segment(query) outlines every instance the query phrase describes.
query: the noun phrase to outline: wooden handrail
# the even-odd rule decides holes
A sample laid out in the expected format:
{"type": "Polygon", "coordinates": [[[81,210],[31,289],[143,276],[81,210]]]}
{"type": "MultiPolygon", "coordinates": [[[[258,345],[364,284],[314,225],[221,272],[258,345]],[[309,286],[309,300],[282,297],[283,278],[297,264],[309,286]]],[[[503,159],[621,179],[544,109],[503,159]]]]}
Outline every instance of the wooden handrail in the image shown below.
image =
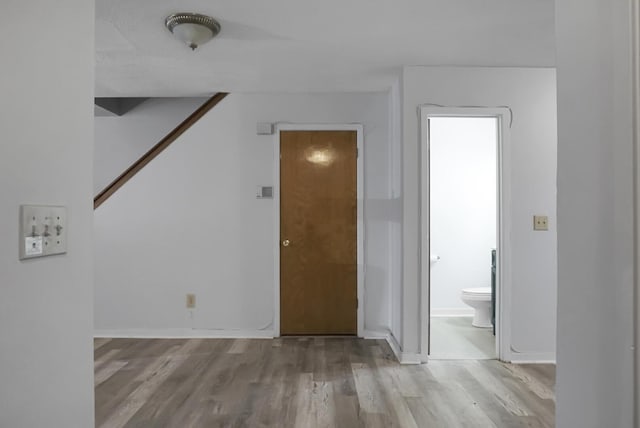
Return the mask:
{"type": "Polygon", "coordinates": [[[129,180],[134,176],[186,131],[229,94],[220,92],[214,95],[174,129],[165,136],[160,142],[155,145],[104,189],[94,198],[94,211],[129,180]]]}

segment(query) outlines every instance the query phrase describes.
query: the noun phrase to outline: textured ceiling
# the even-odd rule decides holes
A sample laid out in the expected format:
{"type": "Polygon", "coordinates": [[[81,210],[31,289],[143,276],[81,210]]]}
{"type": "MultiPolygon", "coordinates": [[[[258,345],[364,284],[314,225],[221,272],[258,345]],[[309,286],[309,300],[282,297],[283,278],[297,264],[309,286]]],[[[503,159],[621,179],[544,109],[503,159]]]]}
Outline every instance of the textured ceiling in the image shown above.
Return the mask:
{"type": "Polygon", "coordinates": [[[292,91],[377,91],[387,89],[405,65],[518,66],[553,66],[555,58],[554,31],[554,0],[322,0],[187,0],[180,2],[164,0],[96,0],[96,97],[202,96],[221,91],[237,92],[292,91]],[[194,52],[174,38],[164,27],[164,18],[174,12],[194,12],[212,15],[222,23],[222,31],[218,37],[194,52]]]}

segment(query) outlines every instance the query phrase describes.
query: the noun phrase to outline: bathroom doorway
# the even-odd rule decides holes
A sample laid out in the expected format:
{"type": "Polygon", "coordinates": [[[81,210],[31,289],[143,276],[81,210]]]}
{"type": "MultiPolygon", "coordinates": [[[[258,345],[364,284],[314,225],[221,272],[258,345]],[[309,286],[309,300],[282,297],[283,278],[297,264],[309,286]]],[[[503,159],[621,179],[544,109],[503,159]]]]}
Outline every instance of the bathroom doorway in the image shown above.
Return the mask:
{"type": "Polygon", "coordinates": [[[422,111],[423,158],[422,173],[422,293],[423,339],[423,359],[495,359],[501,356],[500,350],[501,322],[504,317],[503,304],[504,285],[501,276],[504,272],[505,217],[504,202],[505,196],[503,150],[505,109],[448,109],[429,107],[428,112],[422,111]]]}

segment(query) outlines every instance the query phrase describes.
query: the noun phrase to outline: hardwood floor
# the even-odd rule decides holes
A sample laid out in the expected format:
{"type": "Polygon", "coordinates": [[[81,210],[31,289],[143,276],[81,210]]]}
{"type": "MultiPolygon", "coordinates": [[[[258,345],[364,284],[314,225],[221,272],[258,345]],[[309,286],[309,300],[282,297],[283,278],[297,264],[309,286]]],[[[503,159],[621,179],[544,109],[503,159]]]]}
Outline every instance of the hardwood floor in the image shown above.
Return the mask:
{"type": "Polygon", "coordinates": [[[421,366],[399,366],[385,341],[348,338],[316,338],[243,339],[191,339],[187,340],[95,339],[95,375],[96,427],[207,427],[432,427],[436,428],[471,427],[553,427],[555,407],[554,389],[555,367],[548,365],[513,366],[494,361],[433,361],[421,366]]]}

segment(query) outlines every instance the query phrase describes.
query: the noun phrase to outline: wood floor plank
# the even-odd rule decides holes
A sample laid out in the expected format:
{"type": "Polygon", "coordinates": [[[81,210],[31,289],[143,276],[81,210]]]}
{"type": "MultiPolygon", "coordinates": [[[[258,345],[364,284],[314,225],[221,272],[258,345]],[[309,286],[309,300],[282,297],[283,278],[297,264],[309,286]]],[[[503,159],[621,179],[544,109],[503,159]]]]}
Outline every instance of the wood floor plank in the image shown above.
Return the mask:
{"type": "Polygon", "coordinates": [[[333,400],[333,390],[329,382],[317,381],[313,379],[313,374],[309,373],[304,373],[299,376],[297,388],[296,405],[297,410],[295,424],[296,427],[319,427],[328,428],[334,426],[335,422],[335,418],[333,400]]]}
{"type": "MultiPolygon", "coordinates": [[[[491,420],[498,427],[541,427],[545,426],[534,416],[524,416],[510,412],[504,405],[504,399],[496,394],[492,387],[495,382],[501,383],[502,379],[499,377],[492,382],[484,384],[477,379],[471,372],[476,362],[472,361],[451,361],[449,362],[443,362],[446,369],[449,373],[450,379],[454,379],[460,383],[474,401],[491,420]]],[[[481,364],[485,366],[499,363],[495,361],[485,361],[481,364]]],[[[493,378],[493,374],[489,374],[490,378],[493,378]]]]}
{"type": "Polygon", "coordinates": [[[111,342],[100,349],[111,347],[120,351],[116,354],[120,361],[124,361],[128,363],[98,386],[95,390],[95,409],[96,421],[101,421],[111,416],[114,410],[124,402],[129,394],[138,387],[141,382],[136,380],[138,375],[143,372],[152,361],[171,351],[176,342],[172,340],[168,341],[129,339],[119,339],[111,342]]]}
{"type": "Polygon", "coordinates": [[[236,339],[231,347],[228,352],[232,354],[241,354],[245,352],[250,343],[251,342],[247,339],[236,339]]]}
{"type": "Polygon", "coordinates": [[[473,397],[465,388],[458,379],[452,376],[452,372],[447,368],[450,364],[439,362],[434,362],[428,365],[428,369],[437,381],[444,386],[443,397],[448,404],[452,411],[456,416],[457,422],[460,426],[469,427],[479,426],[489,428],[498,428],[473,397]]]}
{"type": "Polygon", "coordinates": [[[95,339],[96,426],[134,428],[282,427],[321,427],[484,428],[553,427],[555,408],[555,367],[546,365],[513,366],[495,361],[430,361],[427,365],[409,366],[398,365],[386,341],[327,337],[292,337],[273,339],[156,339],[95,339]]]}
{"type": "Polygon", "coordinates": [[[100,368],[96,370],[94,378],[94,387],[98,386],[107,380],[112,376],[119,371],[129,363],[126,361],[111,361],[100,366],[100,368]]]}
{"type": "Polygon", "coordinates": [[[103,365],[108,362],[115,359],[116,354],[120,353],[120,349],[112,349],[102,355],[101,357],[97,358],[94,357],[94,368],[96,372],[100,370],[103,365]]]}
{"type": "Polygon", "coordinates": [[[136,345],[139,342],[135,340],[123,339],[116,339],[112,340],[103,342],[102,341],[100,346],[96,347],[94,345],[94,359],[97,360],[101,359],[104,355],[109,353],[115,350],[119,351],[121,349],[136,345]]]}
{"type": "Polygon", "coordinates": [[[129,428],[151,426],[159,423],[166,424],[181,407],[187,408],[196,407],[200,404],[194,398],[193,393],[206,372],[221,352],[227,352],[228,346],[223,342],[202,341],[191,355],[188,355],[181,365],[163,382],[129,421],[125,426],[129,428]]]}
{"type": "Polygon", "coordinates": [[[467,371],[492,394],[500,405],[501,405],[510,413],[517,416],[530,416],[531,412],[527,405],[515,394],[507,388],[500,378],[489,372],[497,362],[490,362],[487,364],[482,364],[478,361],[468,362],[467,371]]]}
{"type": "Polygon", "coordinates": [[[539,382],[543,384],[548,388],[553,391],[555,384],[556,372],[556,368],[555,364],[521,364],[517,366],[523,371],[530,374],[534,378],[539,382]]]}
{"type": "Polygon", "coordinates": [[[551,386],[545,384],[543,380],[539,379],[524,367],[520,365],[505,364],[504,368],[509,371],[512,376],[526,385],[529,390],[530,390],[542,399],[546,399],[555,401],[555,394],[551,386]]]}
{"type": "Polygon", "coordinates": [[[183,345],[176,348],[162,357],[157,359],[147,366],[145,370],[136,377],[135,381],[139,383],[138,387],[127,396],[126,400],[119,405],[114,411],[112,416],[101,425],[100,428],[120,428],[124,426],[148,400],[153,393],[172,373],[183,361],[187,359],[189,352],[199,345],[199,340],[188,340],[183,345]]]}
{"type": "Polygon", "coordinates": [[[388,410],[384,401],[381,395],[381,391],[376,384],[371,366],[363,363],[359,363],[351,365],[356,386],[357,394],[362,411],[370,414],[383,413],[387,413],[388,410]]]}
{"type": "Polygon", "coordinates": [[[111,338],[96,338],[94,341],[94,352],[97,348],[98,349],[108,343],[113,339],[111,338]]]}

